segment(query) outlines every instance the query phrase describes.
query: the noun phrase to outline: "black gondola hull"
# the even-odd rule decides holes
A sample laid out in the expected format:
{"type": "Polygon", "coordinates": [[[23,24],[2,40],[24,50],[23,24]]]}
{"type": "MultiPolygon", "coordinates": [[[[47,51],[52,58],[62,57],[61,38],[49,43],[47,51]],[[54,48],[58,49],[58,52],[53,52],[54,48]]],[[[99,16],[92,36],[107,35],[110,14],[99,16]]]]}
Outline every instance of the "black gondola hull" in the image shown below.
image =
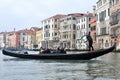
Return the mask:
{"type": "Polygon", "coordinates": [[[3,51],[2,51],[4,55],[15,57],[19,58],[30,59],[52,59],[67,60],[88,60],[101,56],[106,54],[114,50],[115,49],[115,45],[113,45],[113,46],[107,49],[100,50],[96,51],[85,52],[81,53],[81,52],[78,54],[79,53],[75,54],[77,53],[69,54],[64,54],[60,53],[56,54],[25,54],[15,53],[15,52],[3,49],[3,51]]]}

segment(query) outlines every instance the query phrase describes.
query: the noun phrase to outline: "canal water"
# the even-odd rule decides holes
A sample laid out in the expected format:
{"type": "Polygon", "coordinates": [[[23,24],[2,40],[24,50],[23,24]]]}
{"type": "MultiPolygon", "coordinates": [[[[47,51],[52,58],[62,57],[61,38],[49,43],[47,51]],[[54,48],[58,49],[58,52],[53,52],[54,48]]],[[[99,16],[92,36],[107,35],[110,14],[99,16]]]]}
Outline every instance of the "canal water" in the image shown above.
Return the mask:
{"type": "Polygon", "coordinates": [[[1,51],[0,52],[0,80],[120,80],[120,53],[111,53],[95,59],[91,60],[56,60],[33,60],[21,59],[5,56],[3,55],[1,51]]]}

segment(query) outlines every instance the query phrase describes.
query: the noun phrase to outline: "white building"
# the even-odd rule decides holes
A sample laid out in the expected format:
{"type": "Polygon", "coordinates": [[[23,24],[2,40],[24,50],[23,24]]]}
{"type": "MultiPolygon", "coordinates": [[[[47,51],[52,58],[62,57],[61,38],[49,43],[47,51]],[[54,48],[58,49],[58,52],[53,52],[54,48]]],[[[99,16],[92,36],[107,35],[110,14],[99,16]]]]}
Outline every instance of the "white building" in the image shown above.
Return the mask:
{"type": "Polygon", "coordinates": [[[0,33],[0,48],[1,48],[5,47],[5,35],[4,34],[6,33],[0,33]]]}
{"type": "Polygon", "coordinates": [[[75,41],[76,37],[76,18],[82,15],[79,13],[72,13],[74,14],[69,14],[65,17],[60,19],[60,46],[61,46],[68,49],[75,49],[76,48],[75,44],[76,45],[75,41]]]}
{"type": "Polygon", "coordinates": [[[93,15],[90,13],[85,13],[87,14],[82,14],[81,16],[77,18],[77,24],[76,22],[77,27],[76,32],[76,45],[77,49],[86,49],[87,47],[87,45],[86,40],[87,42],[86,36],[90,30],[90,20],[93,15]]]}
{"type": "Polygon", "coordinates": [[[41,22],[43,30],[43,34],[42,47],[49,48],[54,48],[59,46],[59,36],[60,38],[59,33],[60,35],[59,30],[60,26],[59,25],[59,19],[65,16],[66,15],[57,14],[59,15],[56,15],[44,20],[41,22]]]}
{"type": "Polygon", "coordinates": [[[96,10],[97,16],[97,24],[96,28],[97,36],[97,43],[99,44],[99,48],[106,48],[110,46],[110,37],[109,33],[110,25],[109,24],[110,20],[110,16],[109,18],[110,14],[110,8],[109,10],[110,6],[110,0],[98,0],[97,3],[97,12],[96,10]]]}
{"type": "Polygon", "coordinates": [[[4,42],[5,40],[5,46],[6,48],[11,47],[11,42],[9,38],[9,36],[10,32],[5,32],[5,37],[4,42]]]}

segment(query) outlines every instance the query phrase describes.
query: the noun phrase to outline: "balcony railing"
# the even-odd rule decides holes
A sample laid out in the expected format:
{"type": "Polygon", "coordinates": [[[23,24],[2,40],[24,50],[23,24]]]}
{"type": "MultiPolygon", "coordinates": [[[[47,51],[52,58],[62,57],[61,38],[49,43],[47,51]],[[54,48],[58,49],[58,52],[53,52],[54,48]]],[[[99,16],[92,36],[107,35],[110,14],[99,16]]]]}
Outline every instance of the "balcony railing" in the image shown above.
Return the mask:
{"type": "Polygon", "coordinates": [[[103,36],[110,35],[107,33],[105,34],[100,34],[96,35],[96,37],[103,36]]]}
{"type": "Polygon", "coordinates": [[[69,27],[68,29],[63,29],[59,31],[61,32],[66,32],[70,31],[69,27]]]}
{"type": "Polygon", "coordinates": [[[118,24],[120,20],[120,12],[116,13],[114,13],[114,14],[110,16],[110,24],[111,26],[114,25],[118,24]]]}
{"type": "Polygon", "coordinates": [[[110,34],[111,38],[116,38],[116,35],[114,34],[110,34]]]}
{"type": "Polygon", "coordinates": [[[53,37],[53,41],[59,41],[59,37],[53,37]]]}
{"type": "Polygon", "coordinates": [[[110,21],[110,25],[112,26],[118,24],[119,20],[115,19],[117,20],[114,20],[110,21]]]}
{"type": "Polygon", "coordinates": [[[69,38],[61,38],[60,41],[71,41],[71,39],[69,38]]]}

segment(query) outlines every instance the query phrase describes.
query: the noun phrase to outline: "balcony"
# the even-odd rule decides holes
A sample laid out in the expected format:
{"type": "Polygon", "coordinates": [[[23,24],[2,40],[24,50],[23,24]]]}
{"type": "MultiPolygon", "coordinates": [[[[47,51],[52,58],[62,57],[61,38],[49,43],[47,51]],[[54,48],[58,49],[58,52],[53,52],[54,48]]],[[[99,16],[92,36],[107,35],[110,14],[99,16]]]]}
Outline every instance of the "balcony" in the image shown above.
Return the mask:
{"type": "Polygon", "coordinates": [[[44,40],[50,40],[50,37],[44,37],[44,40]]]}
{"type": "Polygon", "coordinates": [[[111,26],[115,25],[119,23],[119,20],[116,18],[111,18],[110,20],[110,24],[111,26]]]}
{"type": "Polygon", "coordinates": [[[102,36],[106,36],[110,34],[107,33],[101,33],[95,36],[99,37],[102,36]]]}
{"type": "Polygon", "coordinates": [[[50,29],[50,25],[45,25],[44,28],[45,31],[50,29]]]}
{"type": "Polygon", "coordinates": [[[109,32],[107,31],[107,27],[102,27],[104,28],[100,28],[100,33],[97,34],[97,38],[99,36],[104,36],[109,35],[109,32]]]}
{"type": "Polygon", "coordinates": [[[64,29],[60,30],[60,32],[68,32],[72,30],[69,29],[64,29]]]}
{"type": "Polygon", "coordinates": [[[53,37],[53,41],[59,41],[59,37],[53,37]]]}
{"type": "Polygon", "coordinates": [[[116,38],[116,35],[114,34],[110,34],[111,38],[116,38]]]}
{"type": "Polygon", "coordinates": [[[70,31],[70,26],[66,25],[65,25],[61,28],[60,32],[65,32],[70,31]]]}
{"type": "Polygon", "coordinates": [[[114,14],[110,16],[110,25],[112,26],[118,24],[120,20],[120,12],[116,13],[114,13],[114,14]]]}
{"type": "Polygon", "coordinates": [[[68,42],[66,41],[71,41],[71,39],[69,38],[62,38],[59,40],[63,42],[65,41],[68,42]]]}

